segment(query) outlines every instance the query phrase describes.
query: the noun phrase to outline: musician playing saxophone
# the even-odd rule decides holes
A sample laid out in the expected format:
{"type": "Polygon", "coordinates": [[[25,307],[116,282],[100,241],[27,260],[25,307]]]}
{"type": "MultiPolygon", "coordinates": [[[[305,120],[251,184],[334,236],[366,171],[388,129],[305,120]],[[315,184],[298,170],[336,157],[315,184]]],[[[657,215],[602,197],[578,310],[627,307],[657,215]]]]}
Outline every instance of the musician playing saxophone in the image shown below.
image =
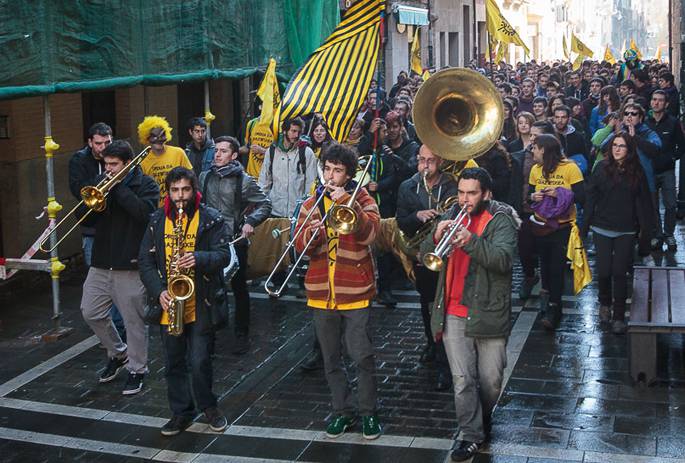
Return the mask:
{"type": "MultiPolygon", "coordinates": [[[[424,227],[430,228],[430,222],[436,220],[440,213],[438,209],[445,200],[457,194],[457,187],[454,176],[441,171],[442,159],[425,145],[421,145],[418,155],[418,172],[401,184],[398,195],[401,199],[398,203],[396,219],[399,229],[410,239],[415,237],[417,232],[424,227]]],[[[426,268],[419,257],[414,263],[414,271],[416,282],[416,288],[420,296],[421,311],[423,320],[426,339],[426,345],[420,357],[420,363],[431,364],[435,363],[438,373],[437,381],[435,386],[436,390],[448,390],[451,386],[451,377],[441,340],[435,343],[430,328],[430,305],[433,301],[438,280],[438,274],[426,268]]]]}
{"type": "Polygon", "coordinates": [[[176,167],[167,174],[165,181],[167,194],[163,206],[152,215],[143,239],[138,256],[141,277],[151,301],[160,305],[163,310],[160,322],[160,329],[165,361],[165,374],[172,417],[160,430],[163,435],[170,436],[180,433],[192,423],[198,412],[202,412],[212,431],[221,432],[227,427],[227,420],[217,407],[217,400],[212,390],[212,359],[215,331],[226,324],[228,316],[225,300],[222,270],[229,263],[230,249],[227,225],[219,212],[200,203],[197,179],[193,171],[184,167],[176,167]],[[194,283],[192,295],[183,302],[183,331],[177,335],[169,332],[169,308],[174,299],[168,288],[169,281],[177,271],[191,277],[194,283]],[[183,250],[173,249],[175,243],[183,243],[183,250]]]}

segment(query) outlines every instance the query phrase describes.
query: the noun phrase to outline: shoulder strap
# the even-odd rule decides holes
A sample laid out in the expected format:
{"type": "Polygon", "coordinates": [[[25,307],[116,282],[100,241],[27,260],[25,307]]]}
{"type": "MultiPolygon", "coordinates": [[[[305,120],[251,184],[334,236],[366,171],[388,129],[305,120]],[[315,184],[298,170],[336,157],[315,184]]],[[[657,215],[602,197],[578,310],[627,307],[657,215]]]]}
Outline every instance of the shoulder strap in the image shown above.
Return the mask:
{"type": "Polygon", "coordinates": [[[243,176],[243,172],[240,172],[236,180],[236,186],[234,196],[234,211],[238,218],[242,215],[242,192],[243,176]]]}
{"type": "Polygon", "coordinates": [[[270,160],[269,167],[269,173],[272,180],[273,182],[273,166],[275,154],[275,146],[273,143],[269,148],[269,162],[270,160]]]}
{"type": "Polygon", "coordinates": [[[306,163],[306,150],[307,146],[303,145],[298,148],[299,159],[298,162],[298,170],[303,174],[305,173],[306,163]]]}

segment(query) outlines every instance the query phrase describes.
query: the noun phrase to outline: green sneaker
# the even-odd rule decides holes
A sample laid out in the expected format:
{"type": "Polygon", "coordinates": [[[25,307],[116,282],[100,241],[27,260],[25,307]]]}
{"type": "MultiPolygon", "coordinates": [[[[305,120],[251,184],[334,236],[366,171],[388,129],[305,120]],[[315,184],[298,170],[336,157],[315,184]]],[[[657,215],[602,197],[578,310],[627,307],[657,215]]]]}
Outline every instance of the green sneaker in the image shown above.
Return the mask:
{"type": "Polygon", "coordinates": [[[340,436],[346,432],[351,426],[353,426],[356,420],[354,417],[348,417],[341,415],[337,415],[329,424],[326,429],[326,436],[330,438],[336,438],[340,436]]]}
{"type": "Polygon", "coordinates": [[[377,416],[373,415],[371,416],[365,416],[362,418],[363,422],[363,427],[362,434],[364,439],[371,440],[377,439],[381,434],[382,430],[379,422],[377,416]]]}

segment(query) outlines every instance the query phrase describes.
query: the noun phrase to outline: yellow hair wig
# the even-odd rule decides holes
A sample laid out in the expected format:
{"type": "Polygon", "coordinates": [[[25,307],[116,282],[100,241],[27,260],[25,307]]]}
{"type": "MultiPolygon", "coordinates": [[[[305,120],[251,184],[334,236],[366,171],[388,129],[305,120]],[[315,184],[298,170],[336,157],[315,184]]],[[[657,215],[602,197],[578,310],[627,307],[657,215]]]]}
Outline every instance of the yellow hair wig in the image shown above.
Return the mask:
{"type": "Polygon", "coordinates": [[[146,116],[142,122],[137,126],[139,141],[142,146],[147,146],[149,143],[149,139],[150,131],[155,128],[161,128],[164,130],[166,137],[166,142],[170,142],[172,138],[172,129],[166,119],[156,115],[151,116],[146,116]]]}

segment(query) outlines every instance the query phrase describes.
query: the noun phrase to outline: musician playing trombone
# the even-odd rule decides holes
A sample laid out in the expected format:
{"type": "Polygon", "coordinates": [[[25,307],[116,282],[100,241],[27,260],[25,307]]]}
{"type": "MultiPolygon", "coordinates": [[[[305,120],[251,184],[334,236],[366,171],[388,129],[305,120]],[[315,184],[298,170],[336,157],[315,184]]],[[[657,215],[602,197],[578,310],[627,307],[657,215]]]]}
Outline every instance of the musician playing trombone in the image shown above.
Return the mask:
{"type": "Polygon", "coordinates": [[[164,204],[151,217],[139,249],[140,274],[151,303],[161,305],[162,315],[159,325],[164,353],[168,398],[173,417],[160,429],[163,436],[177,435],[191,425],[198,411],[203,413],[212,431],[221,432],[227,428],[227,420],[217,407],[217,399],[212,390],[212,360],[216,330],[226,324],[228,316],[223,287],[223,268],[228,265],[230,254],[229,236],[226,222],[217,210],[200,203],[197,178],[192,170],[184,167],[175,167],[166,175],[164,204]],[[170,290],[169,279],[175,268],[185,273],[195,283],[190,296],[181,306],[180,333],[171,331],[169,325],[174,322],[169,315],[173,297],[170,290]],[[183,249],[173,249],[180,241],[183,249]]]}
{"type": "Polygon", "coordinates": [[[115,140],[105,148],[102,154],[106,173],[91,180],[96,186],[103,177],[111,178],[120,173],[124,178],[111,188],[107,197],[105,209],[99,212],[93,210],[82,224],[94,227],[95,231],[91,263],[83,289],[81,308],[84,319],[107,350],[109,362],[99,378],[100,383],[112,382],[123,368],[127,368],[129,375],[122,392],[126,395],[136,394],[142,389],[144,376],[147,371],[147,360],[148,350],[147,331],[143,318],[145,291],[138,272],[138,250],[149,216],[155,209],[159,195],[159,188],[152,178],[144,175],[139,167],[130,167],[134,154],[129,143],[122,140],[115,140]],[[123,318],[127,336],[127,342],[122,341],[113,324],[109,309],[115,303],[123,318]],[[131,169],[127,174],[123,169],[131,169]]]}
{"type": "Polygon", "coordinates": [[[332,394],[333,417],[326,430],[327,437],[338,438],[356,422],[357,414],[341,358],[341,344],[343,339],[348,352],[358,370],[358,412],[363,421],[362,432],[364,439],[374,439],[380,437],[381,429],[376,413],[375,359],[368,326],[370,312],[369,305],[376,292],[374,270],[370,247],[374,240],[380,224],[379,210],[375,202],[364,189],[356,188],[350,193],[356,182],[351,181],[357,170],[357,157],[353,150],[345,145],[333,144],[321,155],[325,185],[303,203],[298,217],[297,228],[303,230],[294,242],[298,253],[306,253],[310,258],[305,284],[309,308],[314,308],[314,324],[321,347],[326,377],[332,394]],[[335,208],[344,204],[353,207],[356,225],[350,234],[338,233],[339,228],[327,218],[335,208]],[[320,202],[318,195],[324,195],[320,202]]]}
{"type": "Polygon", "coordinates": [[[268,218],[272,209],[271,203],[253,177],[246,173],[237,158],[239,154],[239,142],[232,136],[222,136],[215,139],[215,153],[211,169],[200,174],[199,179],[203,202],[221,212],[227,224],[230,237],[244,237],[235,243],[234,248],[238,256],[239,268],[230,281],[235,300],[235,318],[234,329],[236,340],[233,353],[239,355],[247,353],[249,345],[250,298],[246,280],[247,274],[247,261],[249,238],[254,234],[254,228],[268,218]]]}
{"type": "Polygon", "coordinates": [[[458,183],[458,204],[449,209],[438,223],[433,236],[427,238],[422,249],[424,255],[451,232],[451,246],[444,255],[431,316],[432,330],[436,340],[443,340],[454,384],[455,406],[460,433],[452,454],[452,461],[463,461],[471,458],[488,438],[492,410],[500,394],[506,359],[506,343],[511,327],[511,285],[513,261],[520,221],[512,206],[492,200],[492,178],[483,168],[467,168],[461,172],[458,183]],[[462,217],[468,217],[463,226],[452,229],[458,211],[462,217]]]}

